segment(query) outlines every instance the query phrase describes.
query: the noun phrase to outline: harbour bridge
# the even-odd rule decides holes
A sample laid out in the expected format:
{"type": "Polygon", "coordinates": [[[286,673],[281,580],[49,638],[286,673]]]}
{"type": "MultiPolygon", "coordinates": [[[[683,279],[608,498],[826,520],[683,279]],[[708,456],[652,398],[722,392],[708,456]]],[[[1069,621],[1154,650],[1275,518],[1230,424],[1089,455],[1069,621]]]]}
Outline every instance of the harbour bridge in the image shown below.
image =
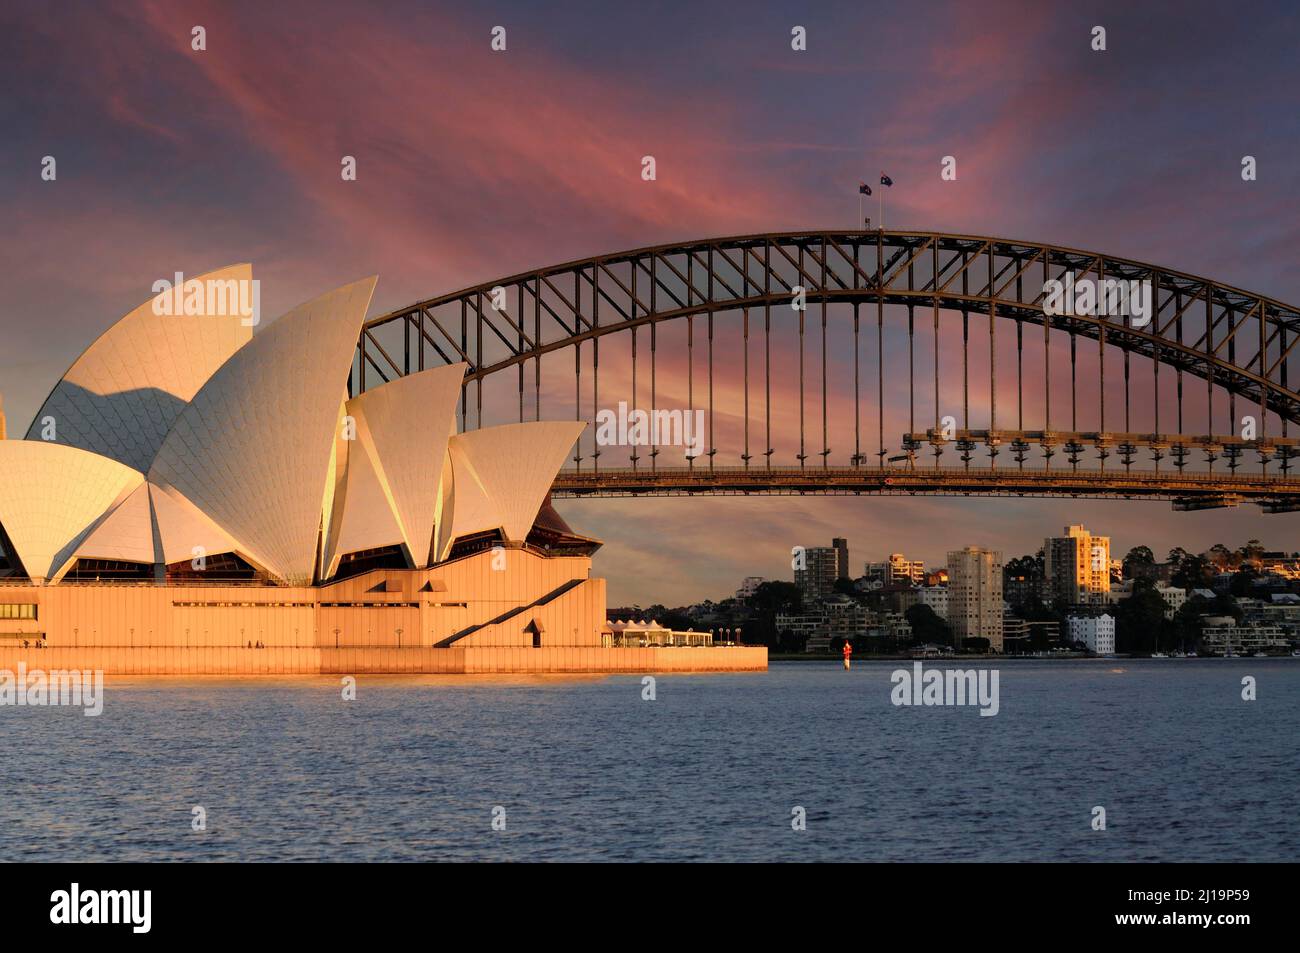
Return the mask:
{"type": "Polygon", "coordinates": [[[1300,510],[1299,441],[1288,429],[1300,420],[1300,395],[1288,381],[1300,332],[1300,309],[1265,296],[1152,264],[1063,247],[1000,238],[906,230],[759,233],[643,248],[542,268],[424,300],[365,322],[349,383],[353,394],[440,363],[468,363],[459,410],[461,427],[564,416],[593,422],[620,403],[635,409],[672,407],[705,423],[694,446],[603,446],[590,426],[553,487],[555,496],[738,494],[939,494],[1163,499],[1184,511],[1255,503],[1268,513],[1300,510]],[[1050,282],[1141,283],[1151,295],[1145,319],[1048,307],[1050,282]]]}

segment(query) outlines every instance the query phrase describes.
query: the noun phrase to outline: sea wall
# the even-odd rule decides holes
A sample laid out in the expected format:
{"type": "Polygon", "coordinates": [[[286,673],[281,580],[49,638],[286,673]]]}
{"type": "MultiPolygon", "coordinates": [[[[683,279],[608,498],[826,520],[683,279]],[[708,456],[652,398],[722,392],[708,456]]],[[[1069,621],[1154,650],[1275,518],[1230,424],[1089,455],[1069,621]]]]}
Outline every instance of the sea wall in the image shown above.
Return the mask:
{"type": "Polygon", "coordinates": [[[272,647],[257,649],[230,647],[103,647],[26,649],[0,645],[0,670],[16,671],[20,662],[29,670],[99,670],[108,675],[204,675],[533,674],[715,672],[766,671],[768,650],[763,647],[664,647],[628,648],[547,647],[537,648],[488,647],[476,648],[356,648],[272,647]]]}

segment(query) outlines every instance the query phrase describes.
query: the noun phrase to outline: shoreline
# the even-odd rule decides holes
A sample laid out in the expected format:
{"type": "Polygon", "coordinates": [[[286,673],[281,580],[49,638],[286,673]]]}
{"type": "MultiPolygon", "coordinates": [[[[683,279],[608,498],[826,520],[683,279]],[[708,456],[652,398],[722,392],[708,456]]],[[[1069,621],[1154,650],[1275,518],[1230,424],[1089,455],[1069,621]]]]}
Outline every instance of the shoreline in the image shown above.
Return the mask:
{"type": "Polygon", "coordinates": [[[552,646],[536,648],[496,647],[340,648],[271,646],[266,648],[214,647],[65,647],[26,648],[0,647],[0,670],[16,671],[21,663],[27,670],[95,670],[110,675],[444,675],[638,674],[703,672],[710,673],[766,671],[769,662],[765,646],[602,648],[552,646]]]}
{"type": "MultiPolygon", "coordinates": [[[[903,661],[908,662],[953,662],[962,660],[983,661],[1017,661],[1040,662],[1068,661],[1095,662],[1122,661],[1180,661],[1223,660],[1225,656],[1209,655],[1177,658],[1173,657],[1155,658],[1145,655],[1124,655],[1096,656],[1077,653],[1048,656],[984,654],[971,654],[919,657],[910,655],[882,654],[863,655],[855,653],[851,662],[903,661]]],[[[843,656],[826,654],[807,654],[769,653],[768,662],[840,662],[843,656]]],[[[1297,658],[1290,655],[1268,655],[1260,658],[1242,655],[1227,657],[1227,660],[1276,660],[1297,658]]]]}

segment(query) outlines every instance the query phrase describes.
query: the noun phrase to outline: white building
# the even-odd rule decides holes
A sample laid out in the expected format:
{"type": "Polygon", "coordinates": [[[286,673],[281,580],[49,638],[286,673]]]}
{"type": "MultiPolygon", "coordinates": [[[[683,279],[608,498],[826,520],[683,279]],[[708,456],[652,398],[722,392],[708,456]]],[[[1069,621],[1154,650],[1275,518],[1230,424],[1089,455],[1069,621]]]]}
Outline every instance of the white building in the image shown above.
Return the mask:
{"type": "Polygon", "coordinates": [[[1166,604],[1165,619],[1172,619],[1177,612],[1186,602],[1187,594],[1185,589],[1177,587],[1158,586],[1156,590],[1166,604]]]}
{"type": "Polygon", "coordinates": [[[1067,618],[1069,641],[1083,643],[1090,652],[1099,655],[1109,655],[1115,653],[1115,618],[1107,614],[1094,616],[1071,616],[1067,618]]]}
{"type": "MultiPolygon", "coordinates": [[[[1156,586],[1155,590],[1165,603],[1164,617],[1171,620],[1179,609],[1185,604],[1187,597],[1187,591],[1182,588],[1166,586],[1156,586]]],[[[1111,593],[1112,601],[1119,602],[1132,596],[1134,580],[1127,580],[1119,586],[1113,589],[1111,593]]]]}
{"type": "MultiPolygon", "coordinates": [[[[1205,626],[1202,633],[1203,648],[1206,653],[1221,655],[1226,654],[1245,655],[1261,652],[1268,654],[1283,654],[1290,646],[1282,629],[1275,625],[1236,625],[1231,617],[1217,619],[1220,624],[1205,626]]],[[[1207,622],[1216,621],[1206,618],[1207,622]]]]}
{"type": "Polygon", "coordinates": [[[755,595],[759,586],[766,581],[764,577],[758,576],[750,576],[744,578],[741,585],[736,592],[736,598],[742,600],[747,599],[755,595]]]}
{"type": "Polygon", "coordinates": [[[919,602],[930,607],[941,619],[947,620],[949,608],[949,589],[945,586],[931,586],[920,588],[917,592],[919,602]]]}
{"type": "Polygon", "coordinates": [[[713,632],[698,632],[693,630],[679,631],[672,630],[655,620],[619,620],[607,625],[603,634],[605,647],[623,647],[682,646],[696,647],[713,645],[713,632]]]}

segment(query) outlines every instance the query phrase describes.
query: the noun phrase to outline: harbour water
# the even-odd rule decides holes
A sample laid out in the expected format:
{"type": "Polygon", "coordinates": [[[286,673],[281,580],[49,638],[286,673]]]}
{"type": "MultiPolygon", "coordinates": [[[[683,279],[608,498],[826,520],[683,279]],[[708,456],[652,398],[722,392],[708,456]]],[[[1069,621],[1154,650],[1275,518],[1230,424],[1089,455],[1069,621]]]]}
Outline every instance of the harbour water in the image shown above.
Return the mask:
{"type": "Polygon", "coordinates": [[[658,676],[651,701],[640,676],[534,678],[442,676],[360,678],[355,701],[345,701],[337,678],[108,679],[102,716],[85,718],[79,709],[0,707],[6,765],[0,776],[0,860],[265,860],[1294,861],[1300,858],[1300,814],[1293,801],[1300,779],[1300,659],[1002,661],[997,716],[981,717],[978,707],[899,707],[891,704],[891,673],[909,663],[774,662],[767,673],[658,676]],[[1242,678],[1256,679],[1257,701],[1242,700],[1242,678]],[[1106,809],[1106,830],[1092,829],[1097,806],[1106,809]],[[207,829],[194,831],[195,807],[202,807],[207,829]],[[791,829],[800,807],[807,829],[791,829]]]}

